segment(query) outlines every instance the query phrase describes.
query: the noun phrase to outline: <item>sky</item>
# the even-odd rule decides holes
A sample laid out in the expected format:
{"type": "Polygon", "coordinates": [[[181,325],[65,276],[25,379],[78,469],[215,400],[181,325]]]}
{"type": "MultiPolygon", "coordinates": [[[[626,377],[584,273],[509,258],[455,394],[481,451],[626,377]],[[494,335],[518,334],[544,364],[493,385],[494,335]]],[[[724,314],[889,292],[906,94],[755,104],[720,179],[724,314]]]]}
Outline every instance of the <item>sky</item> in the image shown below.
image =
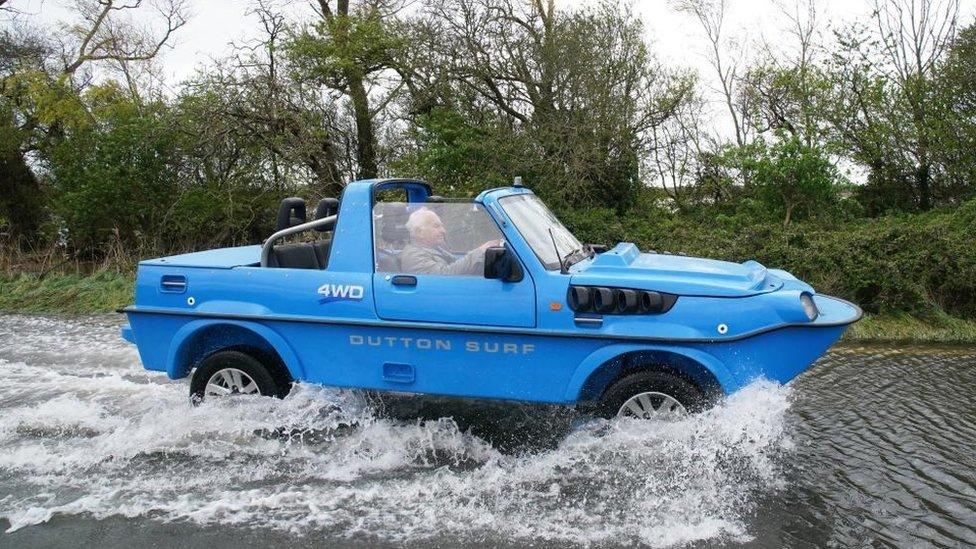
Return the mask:
{"type": "MultiPolygon", "coordinates": [[[[258,34],[258,21],[247,13],[254,0],[196,0],[190,2],[192,14],[190,21],[176,35],[171,47],[165,49],[160,61],[167,86],[175,92],[180,82],[228,52],[230,43],[243,41],[258,34]]],[[[714,88],[715,77],[705,54],[706,42],[697,22],[688,15],[676,12],[668,0],[638,0],[633,2],[634,11],[644,21],[648,39],[655,54],[666,65],[698,71],[706,88],[714,88]]],[[[748,43],[764,42],[775,45],[783,41],[783,18],[777,4],[790,3],[794,0],[727,0],[729,7],[725,28],[728,35],[748,43]]],[[[872,0],[820,0],[821,20],[834,26],[856,21],[867,21],[870,15],[872,0]]],[[[43,25],[52,24],[69,17],[65,9],[66,0],[8,0],[8,4],[24,13],[23,18],[31,19],[43,25]]],[[[292,14],[311,13],[307,0],[279,0],[292,14]]],[[[976,0],[963,0],[961,25],[971,23],[976,13],[976,0]]],[[[557,0],[557,7],[568,8],[579,7],[595,0],[557,0]]],[[[725,125],[721,108],[716,108],[716,125],[725,125]]],[[[713,92],[710,97],[714,106],[718,107],[719,99],[713,92]]]]}
{"type": "MultiPolygon", "coordinates": [[[[227,51],[229,43],[256,36],[258,28],[257,19],[246,15],[254,0],[198,0],[191,3],[192,19],[175,36],[173,47],[164,52],[163,62],[168,81],[175,83],[192,75],[196,68],[227,51]]],[[[644,0],[633,2],[634,10],[644,21],[648,36],[658,56],[667,63],[707,70],[707,64],[702,51],[704,44],[696,21],[671,9],[669,0],[644,0]]],[[[764,36],[768,39],[775,39],[780,32],[776,2],[781,0],[728,0],[730,8],[728,26],[729,32],[754,41],[764,36]]],[[[64,7],[68,2],[61,0],[8,0],[8,4],[43,24],[54,23],[69,16],[64,7]]],[[[821,0],[825,15],[830,19],[842,21],[868,17],[870,0],[821,0]]],[[[293,12],[311,11],[304,0],[281,0],[293,12]]],[[[575,7],[589,4],[591,0],[557,0],[557,7],[575,7]]],[[[971,14],[974,10],[970,7],[966,10],[971,14]]]]}

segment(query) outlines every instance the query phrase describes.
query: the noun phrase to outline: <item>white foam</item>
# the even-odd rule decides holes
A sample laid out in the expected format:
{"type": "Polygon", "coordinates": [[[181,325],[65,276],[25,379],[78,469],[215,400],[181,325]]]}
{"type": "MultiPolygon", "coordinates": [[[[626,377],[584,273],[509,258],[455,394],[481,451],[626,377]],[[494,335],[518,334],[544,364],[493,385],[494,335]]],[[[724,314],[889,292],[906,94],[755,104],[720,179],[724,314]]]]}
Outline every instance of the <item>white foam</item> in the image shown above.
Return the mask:
{"type": "Polygon", "coordinates": [[[195,408],[188,405],[186,385],[144,372],[111,347],[98,350],[105,358],[80,365],[0,362],[0,398],[5,409],[0,421],[0,470],[17,481],[0,501],[0,515],[10,520],[10,532],[61,515],[122,516],[251,526],[294,532],[327,531],[331,535],[373,537],[397,543],[436,538],[483,540],[563,541],[575,544],[638,543],[661,547],[701,540],[748,539],[745,520],[760,495],[782,488],[781,456],[792,449],[785,417],[791,399],[789,390],[767,382],[755,382],[709,412],[671,424],[626,421],[582,423],[550,450],[506,454],[448,420],[422,422],[379,419],[357,394],[300,384],[285,400],[246,398],[209,402],[195,408]]]}

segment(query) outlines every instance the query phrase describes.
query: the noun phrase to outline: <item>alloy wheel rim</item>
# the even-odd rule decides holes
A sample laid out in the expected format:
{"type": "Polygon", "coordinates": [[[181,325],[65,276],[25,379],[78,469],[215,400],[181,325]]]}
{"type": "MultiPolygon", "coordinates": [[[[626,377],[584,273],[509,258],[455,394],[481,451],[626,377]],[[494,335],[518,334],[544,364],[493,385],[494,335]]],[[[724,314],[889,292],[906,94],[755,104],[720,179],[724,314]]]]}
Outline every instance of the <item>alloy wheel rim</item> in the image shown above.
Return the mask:
{"type": "Polygon", "coordinates": [[[242,394],[247,395],[261,395],[260,390],[253,378],[246,373],[236,368],[224,368],[214,373],[208,381],[205,390],[205,396],[226,396],[242,394]]]}
{"type": "Polygon", "coordinates": [[[687,414],[687,410],[680,402],[670,395],[660,392],[651,391],[640,393],[625,401],[618,411],[617,417],[627,417],[650,420],[675,420],[687,414]]]}

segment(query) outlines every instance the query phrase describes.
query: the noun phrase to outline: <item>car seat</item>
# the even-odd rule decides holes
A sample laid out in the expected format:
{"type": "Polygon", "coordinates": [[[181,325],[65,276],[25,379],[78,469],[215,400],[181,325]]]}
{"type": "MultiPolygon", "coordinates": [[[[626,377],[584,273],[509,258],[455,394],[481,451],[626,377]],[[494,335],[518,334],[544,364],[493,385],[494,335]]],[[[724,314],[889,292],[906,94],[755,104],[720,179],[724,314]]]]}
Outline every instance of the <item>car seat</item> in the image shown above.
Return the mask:
{"type": "MultiPolygon", "coordinates": [[[[272,252],[269,257],[268,266],[278,268],[313,269],[323,269],[327,268],[332,239],[332,235],[330,231],[325,237],[313,242],[302,242],[276,245],[272,247],[272,252]]],[[[304,200],[297,197],[283,199],[276,220],[276,231],[300,224],[305,222],[306,209],[304,200]]],[[[325,198],[318,203],[315,212],[317,220],[335,214],[338,210],[338,200],[333,198],[325,198]]],[[[320,229],[325,233],[330,229],[320,229]]]]}
{"type": "Polygon", "coordinates": [[[396,272],[400,270],[399,253],[409,240],[409,233],[406,227],[406,222],[409,216],[405,203],[379,203],[380,210],[379,215],[381,220],[380,236],[386,247],[376,247],[376,268],[378,272],[396,272]]]}

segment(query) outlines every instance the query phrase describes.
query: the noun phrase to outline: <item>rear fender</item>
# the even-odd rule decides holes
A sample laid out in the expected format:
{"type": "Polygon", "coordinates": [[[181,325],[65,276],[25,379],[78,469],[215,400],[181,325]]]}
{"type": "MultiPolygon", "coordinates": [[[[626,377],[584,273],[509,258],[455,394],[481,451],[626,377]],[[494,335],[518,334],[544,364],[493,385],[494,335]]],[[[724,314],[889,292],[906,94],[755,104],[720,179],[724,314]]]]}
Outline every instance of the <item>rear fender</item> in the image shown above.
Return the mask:
{"type": "Polygon", "coordinates": [[[249,346],[276,353],[294,380],[304,379],[304,369],[298,357],[284,339],[272,329],[258,323],[243,321],[219,319],[200,319],[186,324],[174,335],[167,359],[167,374],[172,380],[185,377],[196,362],[218,349],[236,346],[249,346]]]}
{"type": "Polygon", "coordinates": [[[662,365],[676,370],[689,377],[701,386],[717,383],[719,392],[727,394],[739,388],[739,383],[724,364],[711,355],[699,350],[683,347],[644,345],[638,344],[615,344],[598,349],[583,360],[575,371],[566,390],[565,396],[566,402],[577,402],[598,398],[607,384],[615,377],[629,356],[647,359],[648,365],[662,365]]]}

